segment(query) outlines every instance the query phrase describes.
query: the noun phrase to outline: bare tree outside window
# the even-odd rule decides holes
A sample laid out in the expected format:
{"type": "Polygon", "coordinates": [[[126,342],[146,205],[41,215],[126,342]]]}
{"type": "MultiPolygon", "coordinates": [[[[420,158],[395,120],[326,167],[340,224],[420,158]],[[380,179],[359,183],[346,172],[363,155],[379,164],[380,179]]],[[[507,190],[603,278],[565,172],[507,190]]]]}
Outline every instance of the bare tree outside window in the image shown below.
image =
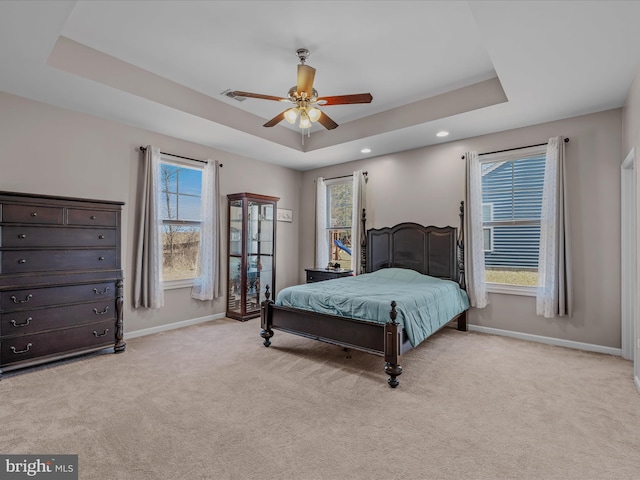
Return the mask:
{"type": "Polygon", "coordinates": [[[161,212],[163,220],[163,277],[165,281],[180,280],[195,278],[198,274],[198,261],[200,238],[200,204],[202,177],[202,170],[169,163],[161,163],[159,183],[161,195],[161,212]]]}

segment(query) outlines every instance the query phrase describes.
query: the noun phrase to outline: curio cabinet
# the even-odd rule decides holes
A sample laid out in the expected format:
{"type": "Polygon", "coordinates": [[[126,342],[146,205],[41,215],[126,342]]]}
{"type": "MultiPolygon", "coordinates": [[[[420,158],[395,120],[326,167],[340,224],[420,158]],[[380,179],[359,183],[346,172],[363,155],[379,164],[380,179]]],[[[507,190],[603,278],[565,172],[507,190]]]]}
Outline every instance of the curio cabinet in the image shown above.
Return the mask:
{"type": "Polygon", "coordinates": [[[249,193],[228,194],[228,237],[227,308],[226,317],[243,321],[260,316],[260,304],[265,298],[265,287],[269,286],[270,292],[274,291],[276,267],[275,257],[276,247],[276,211],[279,198],[249,193]]]}

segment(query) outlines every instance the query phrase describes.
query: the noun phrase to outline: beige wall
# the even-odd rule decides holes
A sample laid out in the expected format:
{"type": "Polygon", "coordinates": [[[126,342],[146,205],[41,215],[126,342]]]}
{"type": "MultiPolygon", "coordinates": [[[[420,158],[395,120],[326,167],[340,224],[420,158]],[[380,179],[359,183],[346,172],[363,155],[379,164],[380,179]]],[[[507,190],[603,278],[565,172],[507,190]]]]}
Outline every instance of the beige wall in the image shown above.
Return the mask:
{"type": "MultiPolygon", "coordinates": [[[[134,238],[137,196],[141,155],[135,148],[141,145],[152,144],[167,152],[194,158],[213,158],[223,162],[220,181],[223,212],[226,220],[226,194],[245,191],[280,197],[279,207],[295,209],[299,202],[300,172],[231,154],[140,129],[47,105],[0,92],[0,190],[121,201],[126,203],[123,212],[123,252],[126,292],[124,317],[126,333],[176,322],[219,314],[225,311],[224,300],[205,302],[190,299],[189,289],[166,290],[165,295],[165,307],[157,310],[132,309],[134,238]]],[[[277,282],[281,285],[295,283],[298,278],[298,222],[278,224],[277,264],[277,282]]],[[[226,273],[226,261],[221,267],[226,273]]],[[[223,239],[227,230],[224,222],[223,239]]]]}
{"type": "Polygon", "coordinates": [[[302,192],[301,217],[306,220],[301,229],[300,258],[301,270],[314,264],[313,222],[314,198],[314,179],[318,176],[330,177],[348,174],[357,169],[368,170],[367,199],[368,228],[377,228],[407,221],[439,225],[458,225],[458,204],[464,197],[464,161],[460,158],[466,150],[486,152],[541,143],[553,136],[562,135],[571,138],[566,147],[566,157],[575,290],[575,316],[546,319],[535,315],[535,297],[490,294],[491,304],[484,310],[471,310],[470,324],[615,348],[621,348],[620,300],[620,163],[623,158],[622,145],[622,109],[608,111],[444,144],[305,172],[302,177],[302,192]]]}
{"type": "MultiPolygon", "coordinates": [[[[620,109],[344,164],[303,173],[226,153],[166,136],[6,94],[0,93],[0,190],[17,191],[121,201],[127,202],[123,214],[123,254],[126,279],[125,328],[129,332],[225,312],[224,301],[201,302],[190,299],[188,288],[166,291],[166,307],[159,310],[131,309],[134,227],[140,163],[139,145],[154,144],[166,151],[196,158],[215,158],[225,164],[221,174],[221,194],[247,191],[280,197],[279,206],[294,210],[294,223],[278,223],[278,248],[277,289],[304,281],[304,268],[314,265],[314,178],[319,175],[327,177],[349,174],[359,167],[369,172],[367,209],[370,227],[379,227],[405,221],[441,225],[458,225],[458,205],[464,194],[464,163],[461,159],[463,152],[471,149],[483,152],[538,143],[556,135],[568,135],[567,159],[575,286],[575,315],[571,318],[544,319],[535,315],[535,300],[531,297],[491,294],[491,304],[487,309],[471,312],[471,324],[618,348],[620,344],[620,205],[620,163],[626,153],[622,143],[623,113],[620,109]]],[[[636,80],[625,115],[625,139],[630,124],[640,125],[640,88],[636,80]]]]}
{"type": "MultiPolygon", "coordinates": [[[[640,69],[636,75],[629,92],[623,110],[623,124],[624,130],[623,153],[628,154],[634,147],[636,158],[636,186],[640,186],[640,169],[638,165],[640,151],[640,69]]],[[[636,332],[637,336],[635,348],[636,348],[636,359],[634,368],[634,372],[637,382],[640,378],[640,359],[638,359],[638,347],[640,347],[640,315],[636,320],[636,332]]],[[[640,253],[640,220],[637,223],[637,244],[636,251],[640,253]]],[[[637,211],[640,216],[640,194],[638,197],[637,211]]],[[[640,285],[640,269],[637,273],[637,285],[640,285]]],[[[640,188],[637,188],[640,193],[640,188]]],[[[640,383],[637,387],[640,388],[640,383]]]]}

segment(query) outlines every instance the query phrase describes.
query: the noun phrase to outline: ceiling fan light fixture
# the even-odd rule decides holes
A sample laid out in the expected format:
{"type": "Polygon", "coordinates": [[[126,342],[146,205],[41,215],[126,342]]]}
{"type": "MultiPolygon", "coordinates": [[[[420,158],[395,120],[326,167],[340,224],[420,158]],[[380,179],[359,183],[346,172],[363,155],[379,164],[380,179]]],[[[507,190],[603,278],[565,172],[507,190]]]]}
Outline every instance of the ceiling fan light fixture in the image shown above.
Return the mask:
{"type": "Polygon", "coordinates": [[[318,110],[320,109],[313,107],[311,107],[307,109],[307,114],[311,122],[315,122],[319,119],[322,114],[321,110],[318,110]]]}
{"type": "Polygon", "coordinates": [[[300,117],[299,128],[303,129],[307,129],[311,128],[312,125],[310,120],[309,117],[305,111],[302,111],[300,117]]]}
{"type": "Polygon", "coordinates": [[[291,124],[295,124],[298,116],[298,110],[296,106],[285,111],[284,116],[285,120],[289,123],[291,124]]]}

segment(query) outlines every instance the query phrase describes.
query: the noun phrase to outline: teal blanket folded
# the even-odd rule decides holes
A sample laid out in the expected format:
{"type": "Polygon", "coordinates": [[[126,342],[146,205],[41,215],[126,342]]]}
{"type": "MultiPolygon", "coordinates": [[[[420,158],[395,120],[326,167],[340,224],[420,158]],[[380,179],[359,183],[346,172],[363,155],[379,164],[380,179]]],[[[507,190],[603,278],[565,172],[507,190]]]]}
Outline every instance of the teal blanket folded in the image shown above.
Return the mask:
{"type": "Polygon", "coordinates": [[[381,323],[388,323],[391,300],[397,303],[397,320],[405,330],[412,346],[416,346],[458,314],[469,308],[469,301],[466,293],[457,283],[428,276],[409,269],[389,268],[366,274],[288,287],[277,293],[276,305],[296,308],[316,312],[381,323]]]}

